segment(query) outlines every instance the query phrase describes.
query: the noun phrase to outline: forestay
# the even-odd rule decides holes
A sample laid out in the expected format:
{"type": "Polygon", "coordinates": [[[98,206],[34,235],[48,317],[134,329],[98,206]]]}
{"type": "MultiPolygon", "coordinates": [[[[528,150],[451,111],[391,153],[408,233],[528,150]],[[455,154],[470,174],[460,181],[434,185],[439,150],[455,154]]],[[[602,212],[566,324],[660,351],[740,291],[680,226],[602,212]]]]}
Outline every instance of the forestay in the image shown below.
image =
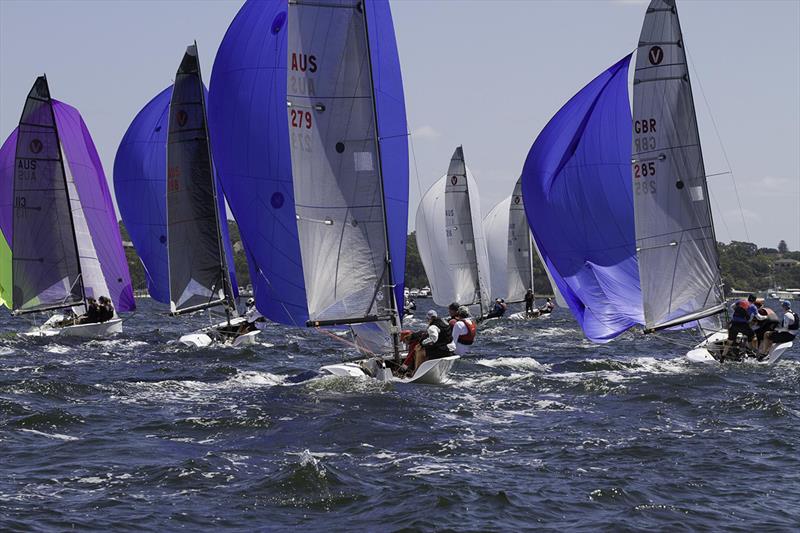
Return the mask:
{"type": "Polygon", "coordinates": [[[632,173],[636,218],[636,240],[647,330],[659,329],[691,321],[722,311],[724,305],[712,217],[684,44],[674,0],[652,0],[646,12],[638,49],[633,89],[633,114],[632,173]]]}
{"type": "Polygon", "coordinates": [[[540,133],[529,152],[522,174],[522,187],[527,218],[546,269],[588,338],[596,342],[606,342],[632,326],[643,323],[636,253],[632,192],[630,182],[631,119],[627,87],[629,55],[589,83],[561,108],[540,133]]]}
{"type": "Polygon", "coordinates": [[[12,245],[13,307],[16,312],[27,312],[64,307],[83,303],[84,298],[77,247],[73,228],[62,149],[59,139],[47,81],[43,76],[37,79],[27,98],[18,129],[15,163],[12,245]]]}
{"type": "Polygon", "coordinates": [[[225,212],[219,214],[205,113],[204,89],[201,78],[196,46],[188,46],[176,76],[170,106],[167,151],[167,226],[171,311],[175,312],[225,302],[229,309],[235,310],[234,298],[219,227],[225,212]]]}
{"type": "Polygon", "coordinates": [[[454,301],[467,305],[479,305],[481,316],[488,310],[490,279],[488,275],[488,256],[480,216],[479,196],[474,178],[470,178],[464,161],[463,148],[458,146],[451,159],[445,183],[445,226],[448,262],[454,294],[454,301]]]}
{"type": "Polygon", "coordinates": [[[363,3],[353,1],[327,2],[299,2],[290,3],[288,10],[288,39],[289,87],[287,95],[289,128],[292,135],[291,154],[297,224],[303,267],[309,317],[310,321],[334,321],[342,323],[368,318],[388,320],[396,310],[390,269],[380,160],[366,23],[363,3]]]}

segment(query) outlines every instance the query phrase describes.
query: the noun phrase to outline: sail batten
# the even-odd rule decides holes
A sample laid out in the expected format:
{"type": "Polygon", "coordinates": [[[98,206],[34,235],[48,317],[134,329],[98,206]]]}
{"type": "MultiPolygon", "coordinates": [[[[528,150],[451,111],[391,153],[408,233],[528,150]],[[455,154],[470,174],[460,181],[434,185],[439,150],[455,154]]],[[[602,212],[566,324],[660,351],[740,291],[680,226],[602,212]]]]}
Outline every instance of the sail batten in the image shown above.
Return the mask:
{"type": "Polygon", "coordinates": [[[682,35],[674,0],[652,0],[645,16],[638,48],[633,95],[632,177],[636,218],[636,238],[646,329],[654,330],[694,321],[709,308],[723,310],[718,255],[695,110],[682,35]]]}

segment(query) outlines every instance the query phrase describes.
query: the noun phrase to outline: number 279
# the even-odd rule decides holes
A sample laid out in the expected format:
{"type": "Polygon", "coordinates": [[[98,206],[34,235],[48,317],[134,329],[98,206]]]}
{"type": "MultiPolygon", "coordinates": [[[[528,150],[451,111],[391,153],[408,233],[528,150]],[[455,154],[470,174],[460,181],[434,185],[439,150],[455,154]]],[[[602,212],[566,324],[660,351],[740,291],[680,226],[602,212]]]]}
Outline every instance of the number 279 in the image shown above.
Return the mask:
{"type": "Polygon", "coordinates": [[[291,109],[291,126],[294,128],[299,128],[312,129],[312,116],[311,112],[299,110],[291,109]]]}

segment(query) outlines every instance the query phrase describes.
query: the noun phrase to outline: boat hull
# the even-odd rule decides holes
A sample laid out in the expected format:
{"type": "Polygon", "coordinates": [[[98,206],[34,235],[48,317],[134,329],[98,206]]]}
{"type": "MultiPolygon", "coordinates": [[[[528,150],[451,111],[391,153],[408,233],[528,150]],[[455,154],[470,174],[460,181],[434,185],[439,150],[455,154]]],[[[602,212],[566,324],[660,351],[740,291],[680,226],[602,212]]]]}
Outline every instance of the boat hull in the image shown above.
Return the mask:
{"type": "Polygon", "coordinates": [[[28,336],[42,337],[59,336],[85,338],[103,338],[122,333],[122,319],[116,318],[105,322],[97,323],[84,324],[62,327],[54,327],[53,324],[64,319],[62,315],[56,315],[40,326],[24,334],[28,336]]]}
{"type": "MultiPolygon", "coordinates": [[[[703,364],[718,363],[718,354],[720,350],[721,343],[727,339],[727,331],[718,331],[710,335],[686,354],[686,358],[693,363],[699,363],[703,364]]],[[[782,358],[785,353],[793,344],[792,341],[787,343],[775,344],[771,348],[766,358],[758,363],[768,365],[776,363],[782,358]]]]}
{"type": "Polygon", "coordinates": [[[360,361],[335,364],[321,367],[322,372],[341,377],[369,377],[383,382],[433,384],[442,384],[447,381],[449,373],[455,362],[460,356],[455,355],[423,362],[411,378],[396,378],[389,369],[382,366],[380,358],[373,358],[360,361]]]}
{"type": "Polygon", "coordinates": [[[235,347],[252,345],[256,343],[256,338],[260,332],[259,330],[250,331],[243,334],[234,336],[220,334],[224,329],[237,328],[246,322],[246,317],[237,317],[228,323],[227,321],[216,324],[215,325],[180,337],[179,341],[187,346],[195,348],[201,348],[209,346],[215,342],[215,339],[226,338],[226,340],[220,344],[235,347]]]}

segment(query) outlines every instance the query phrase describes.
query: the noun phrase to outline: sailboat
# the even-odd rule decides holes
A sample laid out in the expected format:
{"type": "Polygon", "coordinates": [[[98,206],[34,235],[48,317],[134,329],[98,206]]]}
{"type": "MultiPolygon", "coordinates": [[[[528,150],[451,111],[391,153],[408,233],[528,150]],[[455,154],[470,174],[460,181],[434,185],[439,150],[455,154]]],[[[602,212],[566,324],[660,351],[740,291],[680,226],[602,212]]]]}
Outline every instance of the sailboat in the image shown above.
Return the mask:
{"type": "MultiPolygon", "coordinates": [[[[633,113],[629,105],[627,80],[630,54],[601,74],[566,103],[540,133],[530,151],[523,170],[523,192],[527,217],[544,264],[587,337],[594,342],[607,342],[634,326],[643,326],[644,333],[695,327],[712,330],[688,356],[693,361],[715,361],[725,335],[720,319],[725,307],[711,211],[683,40],[674,0],[652,0],[647,10],[638,49],[633,86],[633,113]]],[[[775,362],[789,346],[779,345],[773,348],[765,362],[775,362]]]]}
{"type": "Polygon", "coordinates": [[[480,215],[479,193],[474,177],[465,164],[463,150],[459,145],[452,156],[447,174],[434,183],[422,198],[416,214],[416,228],[417,244],[426,274],[431,285],[434,302],[438,305],[447,307],[452,301],[471,307],[474,315],[484,317],[489,309],[491,280],[489,273],[489,260],[480,215]]]}
{"type": "MultiPolygon", "coordinates": [[[[251,269],[258,308],[266,317],[289,325],[322,328],[351,327],[361,348],[376,354],[360,361],[322,367],[325,372],[339,375],[370,376],[385,380],[395,379],[388,367],[399,359],[399,329],[402,317],[403,283],[407,224],[408,174],[407,130],[401,74],[390,10],[387,1],[274,1],[245,3],[227,31],[214,62],[209,100],[209,121],[216,138],[213,149],[235,218],[240,220],[245,247],[252,260],[251,269]]],[[[429,361],[438,372],[417,372],[415,378],[443,379],[452,361],[429,361]]]]}
{"type": "Polygon", "coordinates": [[[116,312],[133,310],[135,306],[128,268],[112,203],[98,155],[82,117],[76,109],[62,102],[52,99],[46,77],[37,78],[27,98],[18,127],[0,148],[0,186],[14,203],[2,205],[3,260],[0,292],[3,303],[17,315],[62,311],[27,333],[39,336],[61,335],[83,337],[103,337],[122,332],[122,321],[116,312]],[[113,317],[102,322],[91,322],[74,318],[88,309],[87,299],[108,296],[116,308],[113,317]]]}
{"type": "Polygon", "coordinates": [[[238,293],[225,217],[224,197],[213,170],[205,108],[205,90],[202,81],[196,44],[188,46],[177,72],[174,85],[161,92],[137,115],[122,140],[115,162],[115,188],[123,219],[145,267],[149,292],[154,299],[170,305],[170,314],[174,316],[220,307],[226,312],[225,320],[201,331],[182,336],[179,341],[191,346],[207,346],[215,340],[234,345],[253,344],[258,331],[238,332],[246,319],[238,316],[236,301],[238,293]]]}
{"type": "MultiPolygon", "coordinates": [[[[727,333],[722,327],[720,314],[726,311],[716,239],[684,41],[674,0],[651,0],[646,13],[639,41],[633,85],[633,122],[632,171],[636,220],[636,244],[644,306],[645,332],[692,326],[712,330],[702,343],[687,355],[691,361],[713,361],[720,355],[727,333]]],[[[776,362],[792,344],[785,343],[773,347],[767,358],[768,363],[776,362]]]]}
{"type": "MultiPolygon", "coordinates": [[[[490,264],[492,295],[504,298],[508,304],[524,302],[524,298],[528,290],[534,291],[533,260],[535,250],[524,209],[520,178],[516,182],[512,195],[495,205],[483,220],[483,224],[490,264]]],[[[524,312],[512,315],[508,318],[522,319],[535,317],[526,317],[524,312]]]]}

